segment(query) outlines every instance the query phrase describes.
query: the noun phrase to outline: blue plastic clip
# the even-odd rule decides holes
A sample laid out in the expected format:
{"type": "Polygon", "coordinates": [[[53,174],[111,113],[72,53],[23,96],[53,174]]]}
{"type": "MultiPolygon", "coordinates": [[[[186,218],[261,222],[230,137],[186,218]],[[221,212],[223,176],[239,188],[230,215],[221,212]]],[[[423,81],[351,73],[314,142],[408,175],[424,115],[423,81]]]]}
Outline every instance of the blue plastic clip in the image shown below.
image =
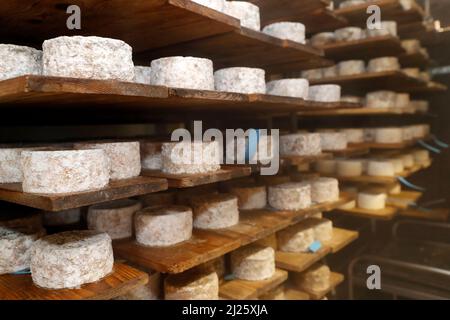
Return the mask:
{"type": "Polygon", "coordinates": [[[406,179],[403,177],[398,177],[397,179],[404,185],[412,189],[423,192],[427,190],[426,189],[418,186],[411,183],[406,179]]]}

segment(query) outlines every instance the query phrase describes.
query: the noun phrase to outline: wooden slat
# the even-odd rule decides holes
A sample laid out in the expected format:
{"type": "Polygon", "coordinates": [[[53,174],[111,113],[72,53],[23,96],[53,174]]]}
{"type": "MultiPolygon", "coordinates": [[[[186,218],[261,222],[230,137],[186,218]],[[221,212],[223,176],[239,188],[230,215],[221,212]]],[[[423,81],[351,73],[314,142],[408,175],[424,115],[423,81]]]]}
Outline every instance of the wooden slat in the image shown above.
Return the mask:
{"type": "Polygon", "coordinates": [[[357,217],[370,218],[382,220],[391,220],[394,218],[398,211],[398,209],[393,207],[387,207],[381,210],[372,210],[359,208],[349,209],[337,209],[336,211],[340,213],[352,215],[357,217]]]}
{"type": "Polygon", "coordinates": [[[428,67],[432,64],[432,61],[426,56],[421,52],[417,52],[415,53],[406,53],[402,54],[398,57],[401,65],[404,68],[417,68],[424,69],[428,67]]]}
{"type": "Polygon", "coordinates": [[[140,176],[134,178],[112,181],[104,188],[97,190],[73,193],[59,194],[40,194],[26,193],[22,191],[22,187],[20,183],[4,184],[0,184],[0,200],[11,202],[23,205],[48,211],[58,211],[76,208],[114,200],[127,198],[146,194],[166,190],[168,186],[167,180],[163,179],[140,176]]]}
{"type": "Polygon", "coordinates": [[[311,110],[307,110],[298,112],[297,114],[303,116],[312,117],[335,116],[373,116],[396,115],[411,114],[415,113],[415,108],[367,108],[361,107],[363,108],[341,108],[333,109],[311,110]]]}
{"type": "Polygon", "coordinates": [[[310,298],[308,294],[299,290],[292,288],[286,288],[284,294],[286,300],[301,300],[299,301],[306,300],[310,300],[310,298]]]}
{"type": "Polygon", "coordinates": [[[357,231],[350,230],[339,228],[333,227],[333,230],[332,239],[323,242],[323,245],[331,248],[331,252],[334,253],[338,252],[352,242],[356,240],[359,236],[359,232],[357,231]]]}
{"type": "Polygon", "coordinates": [[[387,202],[386,200],[387,205],[395,207],[401,209],[407,209],[410,205],[414,204],[417,200],[421,198],[423,194],[421,192],[409,191],[403,191],[399,194],[392,194],[388,195],[387,202]]]}
{"type": "Polygon", "coordinates": [[[344,277],[341,273],[331,272],[330,277],[330,286],[326,290],[318,291],[313,291],[308,289],[300,288],[298,288],[308,294],[311,300],[319,300],[323,298],[340,284],[344,281],[344,277]]]}
{"type": "Polygon", "coordinates": [[[226,299],[236,300],[240,300],[255,299],[266,292],[271,290],[287,280],[288,274],[287,272],[276,268],[274,275],[270,278],[265,280],[256,281],[252,281],[236,279],[228,281],[226,281],[220,285],[219,292],[220,297],[226,299]]]}
{"type": "Polygon", "coordinates": [[[349,144],[346,149],[329,151],[327,152],[332,152],[335,157],[351,157],[364,155],[369,153],[370,152],[370,148],[364,145],[358,144],[349,144]]]}
{"type": "Polygon", "coordinates": [[[276,251],[275,261],[278,268],[289,271],[298,272],[302,272],[304,271],[323,258],[329,253],[331,252],[331,247],[324,246],[315,253],[308,252],[306,253],[296,253],[290,252],[276,251]]]}
{"type": "Polygon", "coordinates": [[[65,289],[51,290],[38,287],[32,283],[31,275],[15,275],[9,274],[0,276],[0,300],[103,300],[112,299],[124,294],[133,289],[146,284],[148,281],[148,275],[136,269],[121,263],[115,263],[113,272],[109,275],[97,282],[83,285],[78,289],[65,289]]]}
{"type": "Polygon", "coordinates": [[[328,152],[327,153],[323,153],[319,155],[313,156],[283,156],[281,159],[285,164],[290,165],[300,165],[305,164],[312,163],[316,162],[320,160],[331,159],[333,158],[333,154],[328,152]]]}
{"type": "Polygon", "coordinates": [[[436,221],[446,222],[449,220],[450,210],[448,209],[433,209],[428,211],[420,210],[421,209],[407,208],[409,209],[401,210],[399,211],[399,215],[410,218],[414,218],[418,219],[436,221]]]}

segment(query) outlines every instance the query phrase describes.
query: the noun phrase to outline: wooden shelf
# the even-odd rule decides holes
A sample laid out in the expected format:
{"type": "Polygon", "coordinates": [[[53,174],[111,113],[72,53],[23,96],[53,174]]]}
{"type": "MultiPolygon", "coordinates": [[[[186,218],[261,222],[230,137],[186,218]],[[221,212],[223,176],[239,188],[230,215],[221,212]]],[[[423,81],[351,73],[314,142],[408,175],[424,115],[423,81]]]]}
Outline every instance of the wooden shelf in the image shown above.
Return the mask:
{"type": "Polygon", "coordinates": [[[301,111],[297,113],[299,115],[309,117],[337,116],[377,116],[394,115],[398,115],[415,114],[415,108],[369,108],[361,107],[359,108],[351,108],[327,109],[312,111],[301,111]]]}
{"type": "Polygon", "coordinates": [[[371,210],[359,208],[349,209],[343,210],[345,209],[337,209],[336,211],[340,213],[352,215],[358,217],[375,219],[382,220],[391,220],[394,218],[398,211],[398,209],[393,207],[386,207],[385,209],[379,210],[371,210]]]}
{"type": "Polygon", "coordinates": [[[358,231],[349,230],[340,228],[333,227],[333,232],[332,239],[328,241],[324,241],[323,245],[331,248],[331,253],[335,253],[339,251],[355,240],[358,239],[359,235],[358,231]]]}
{"type": "Polygon", "coordinates": [[[264,238],[272,234],[298,222],[314,213],[332,210],[354,199],[348,194],[342,193],[340,201],[315,205],[308,209],[297,211],[275,211],[267,209],[246,211],[241,211],[239,224],[229,228],[217,230],[204,230],[194,229],[192,239],[174,246],[161,248],[140,246],[132,239],[114,241],[113,246],[116,255],[139,266],[165,273],[179,273],[218,257],[222,256],[240,247],[264,238]]]}
{"type": "Polygon", "coordinates": [[[127,198],[146,194],[166,190],[168,186],[167,180],[148,177],[140,176],[135,178],[113,181],[111,181],[105,188],[98,190],[74,193],[62,194],[43,194],[23,193],[21,183],[4,184],[0,184],[0,200],[11,202],[23,205],[48,211],[58,211],[76,208],[114,200],[127,198]]]}
{"type": "Polygon", "coordinates": [[[280,159],[287,165],[294,165],[294,166],[316,162],[320,160],[332,159],[333,158],[333,154],[328,152],[319,155],[313,156],[284,156],[280,159]]]}
{"type": "Polygon", "coordinates": [[[78,289],[67,289],[51,290],[38,287],[32,282],[31,275],[17,275],[9,274],[0,276],[0,300],[106,300],[115,298],[124,294],[133,289],[146,284],[149,276],[145,273],[124,264],[119,263],[115,263],[113,272],[109,275],[97,282],[83,285],[78,289]]]}
{"type": "Polygon", "coordinates": [[[327,152],[332,152],[335,157],[351,157],[364,155],[369,153],[370,152],[370,148],[364,145],[360,144],[349,144],[347,148],[343,150],[339,150],[329,151],[327,152]]]}
{"type": "Polygon", "coordinates": [[[318,291],[306,290],[303,288],[299,290],[301,290],[308,294],[311,300],[319,300],[323,299],[323,298],[340,284],[344,281],[344,275],[335,272],[331,272],[330,277],[330,286],[326,290],[318,291]]]}
{"type": "Polygon", "coordinates": [[[224,299],[235,300],[244,300],[255,299],[259,296],[273,289],[281,284],[287,280],[288,276],[287,272],[276,268],[274,275],[270,278],[265,280],[253,281],[243,280],[237,279],[226,281],[221,284],[219,288],[219,296],[224,299]]]}
{"type": "Polygon", "coordinates": [[[429,211],[427,211],[411,208],[407,208],[409,209],[401,210],[399,211],[399,215],[402,216],[410,218],[414,218],[418,219],[436,221],[447,222],[449,218],[450,213],[450,209],[433,209],[429,211]]]}
{"type": "Polygon", "coordinates": [[[399,61],[403,69],[404,68],[417,68],[424,69],[428,67],[432,64],[432,61],[426,56],[422,53],[420,52],[416,52],[418,53],[409,53],[411,54],[406,53],[399,55],[399,61]]]}
{"type": "Polygon", "coordinates": [[[411,88],[414,92],[415,93],[421,94],[434,93],[442,93],[447,91],[448,89],[449,88],[445,85],[437,82],[431,81],[427,83],[426,86],[420,86],[411,88]]]}
{"type": "Polygon", "coordinates": [[[327,246],[324,246],[315,253],[310,252],[306,253],[296,253],[290,252],[276,251],[275,260],[277,268],[289,271],[298,272],[303,272],[317,262],[324,258],[327,254],[331,252],[331,248],[327,246]]]}
{"type": "Polygon", "coordinates": [[[308,294],[299,290],[292,288],[286,288],[284,294],[286,300],[296,300],[301,301],[306,300],[310,300],[310,298],[308,294]]]}
{"type": "Polygon", "coordinates": [[[388,195],[387,202],[386,200],[387,205],[401,209],[406,209],[417,201],[422,197],[423,193],[414,191],[403,191],[399,194],[392,194],[388,195]]]}

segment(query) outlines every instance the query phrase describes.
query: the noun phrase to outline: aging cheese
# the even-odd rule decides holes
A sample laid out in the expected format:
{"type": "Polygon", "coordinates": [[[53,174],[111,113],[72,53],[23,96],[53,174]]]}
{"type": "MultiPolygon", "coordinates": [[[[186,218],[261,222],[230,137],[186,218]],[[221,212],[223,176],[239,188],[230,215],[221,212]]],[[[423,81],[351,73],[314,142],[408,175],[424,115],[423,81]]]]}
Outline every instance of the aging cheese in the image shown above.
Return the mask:
{"type": "Polygon", "coordinates": [[[396,107],[399,108],[405,108],[409,107],[410,103],[410,95],[407,93],[397,93],[396,96],[396,107]]]}
{"type": "Polygon", "coordinates": [[[305,25],[301,23],[295,22],[279,22],[271,24],[264,27],[262,31],[267,34],[281,39],[289,40],[300,43],[305,44],[305,25]]]}
{"type": "Polygon", "coordinates": [[[141,166],[143,169],[154,170],[162,170],[162,158],[161,154],[162,146],[163,142],[140,141],[140,148],[141,166]]]}
{"type": "Polygon", "coordinates": [[[312,202],[311,195],[311,186],[306,183],[287,183],[269,187],[268,196],[268,201],[269,205],[275,209],[280,210],[299,210],[304,209],[310,207],[312,202]]]}
{"type": "Polygon", "coordinates": [[[279,80],[275,80],[267,83],[267,94],[273,95],[295,97],[304,99],[308,99],[309,86],[309,81],[305,79],[283,79],[279,80]]]}
{"type": "Polygon", "coordinates": [[[5,44],[0,44],[0,80],[3,80],[17,77],[25,75],[40,75],[42,72],[42,51],[30,47],[5,44]]]}
{"type": "Polygon", "coordinates": [[[393,128],[376,128],[375,131],[375,137],[374,139],[376,143],[386,143],[390,144],[395,143],[402,143],[403,141],[403,132],[401,128],[395,128],[391,127],[393,128]]]}
{"type": "Polygon", "coordinates": [[[358,144],[364,142],[364,131],[363,129],[355,128],[349,128],[347,129],[341,129],[340,132],[344,133],[346,137],[348,143],[358,144]]]}
{"type": "Polygon", "coordinates": [[[72,209],[56,212],[44,212],[44,225],[47,226],[62,226],[67,225],[76,224],[80,222],[81,215],[81,211],[80,208],[74,208],[76,209],[72,209]]]}
{"type": "Polygon", "coordinates": [[[424,164],[426,164],[430,162],[430,154],[428,150],[413,150],[412,154],[413,154],[414,159],[415,163],[423,165],[424,164]]]}
{"type": "Polygon", "coordinates": [[[261,28],[260,17],[260,11],[259,7],[251,3],[242,1],[226,1],[224,9],[225,13],[236,18],[240,20],[241,26],[255,30],[259,32],[261,28]]]}
{"type": "Polygon", "coordinates": [[[415,165],[415,161],[414,158],[412,154],[405,154],[400,156],[403,162],[404,167],[406,168],[410,168],[414,166],[415,165]]]}
{"type": "Polygon", "coordinates": [[[300,223],[282,230],[277,233],[277,241],[279,250],[285,252],[297,252],[295,253],[307,252],[312,243],[315,241],[314,232],[313,228],[307,224],[300,223]]]}
{"type": "Polygon", "coordinates": [[[292,279],[294,284],[299,288],[308,291],[323,291],[328,289],[330,285],[330,270],[328,266],[321,264],[316,264],[303,273],[292,273],[292,279]]]}
{"type": "Polygon", "coordinates": [[[231,270],[235,277],[239,279],[253,281],[264,280],[272,277],[275,271],[275,251],[270,247],[264,247],[252,244],[241,248],[232,252],[230,257],[231,263],[231,270]]]}
{"type": "Polygon", "coordinates": [[[335,42],[336,38],[335,39],[335,34],[332,32],[321,32],[323,33],[319,33],[311,37],[310,41],[312,46],[319,47],[335,42]]]}
{"type": "Polygon", "coordinates": [[[341,87],[338,85],[330,84],[328,85],[320,85],[310,86],[309,91],[308,100],[320,102],[336,102],[340,101],[341,95],[341,87]]]}
{"type": "Polygon", "coordinates": [[[239,220],[238,198],[236,196],[228,194],[213,194],[209,195],[195,197],[191,199],[191,205],[193,212],[193,227],[201,229],[218,229],[227,228],[237,224],[239,220]]]}
{"type": "Polygon", "coordinates": [[[144,84],[150,84],[151,78],[151,69],[150,67],[142,66],[135,66],[134,69],[135,76],[134,77],[134,82],[144,84]]]}
{"type": "Polygon", "coordinates": [[[397,96],[395,92],[391,91],[381,90],[383,91],[377,91],[371,92],[366,95],[366,107],[371,108],[395,108],[396,106],[397,100],[397,96]]]}
{"type": "Polygon", "coordinates": [[[380,28],[368,29],[367,30],[367,35],[368,37],[387,36],[391,36],[396,37],[397,35],[397,22],[395,21],[381,21],[380,24],[380,28]]]}
{"type": "Polygon", "coordinates": [[[280,138],[280,156],[309,156],[318,155],[322,153],[321,144],[321,138],[320,134],[314,133],[300,133],[296,134],[282,135],[280,138]]]}
{"type": "Polygon", "coordinates": [[[368,191],[366,191],[358,193],[357,204],[359,208],[371,210],[381,210],[385,208],[387,195],[384,193],[380,193],[368,191]]]}
{"type": "Polygon", "coordinates": [[[312,229],[314,233],[314,240],[317,241],[323,242],[331,240],[333,235],[333,224],[331,220],[320,218],[309,218],[301,222],[312,229]]]}
{"type": "Polygon", "coordinates": [[[379,58],[371,59],[368,64],[368,69],[367,67],[368,72],[380,72],[395,71],[400,70],[400,65],[399,61],[397,57],[381,57],[379,58]]]}
{"type": "Polygon", "coordinates": [[[339,184],[337,179],[324,177],[312,179],[305,181],[305,182],[310,184],[311,188],[311,198],[312,202],[316,203],[333,202],[339,200],[339,184]]]}
{"type": "Polygon", "coordinates": [[[350,41],[359,40],[364,38],[364,33],[362,29],[357,27],[347,27],[335,30],[334,34],[337,41],[350,41]]]}
{"type": "Polygon", "coordinates": [[[338,160],[336,165],[337,171],[337,175],[341,177],[354,177],[361,176],[363,173],[363,165],[362,161],[358,160],[338,160]]]}
{"type": "Polygon", "coordinates": [[[266,94],[265,72],[264,69],[240,67],[234,67],[232,68],[228,68],[217,70],[214,74],[215,88],[217,91],[232,92],[247,94],[254,94],[258,93],[262,94],[266,94]]]}
{"type": "Polygon", "coordinates": [[[339,62],[337,66],[339,75],[341,76],[345,76],[361,74],[365,72],[365,62],[362,60],[347,60],[349,61],[345,61],[339,62]]]}
{"type": "Polygon", "coordinates": [[[305,70],[301,72],[302,78],[304,78],[310,80],[317,80],[322,78],[323,76],[323,69],[319,68],[320,69],[315,69],[305,70]]]}
{"type": "Polygon", "coordinates": [[[393,163],[387,160],[386,161],[376,160],[372,160],[368,162],[368,166],[367,173],[370,176],[395,177],[395,171],[393,163]]]}
{"type": "Polygon", "coordinates": [[[164,291],[166,300],[219,300],[219,281],[216,272],[212,271],[208,271],[208,272],[201,268],[195,268],[179,274],[173,274],[166,277],[164,281],[164,291]]]}
{"type": "Polygon", "coordinates": [[[260,209],[265,208],[267,204],[267,196],[266,187],[264,186],[248,184],[247,185],[238,185],[231,187],[229,192],[234,195],[238,198],[239,209],[243,210],[247,210],[260,209]]]}
{"type": "Polygon", "coordinates": [[[322,150],[326,151],[345,150],[347,147],[347,139],[346,134],[339,132],[322,132],[320,133],[321,141],[321,146],[322,150]]]}

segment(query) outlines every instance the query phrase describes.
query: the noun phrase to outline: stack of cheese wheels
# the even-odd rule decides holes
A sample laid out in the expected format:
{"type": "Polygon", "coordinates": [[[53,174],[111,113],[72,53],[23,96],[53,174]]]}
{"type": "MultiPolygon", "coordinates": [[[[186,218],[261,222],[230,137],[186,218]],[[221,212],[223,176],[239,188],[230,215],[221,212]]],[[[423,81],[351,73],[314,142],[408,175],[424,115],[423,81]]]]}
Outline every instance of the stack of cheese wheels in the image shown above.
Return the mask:
{"type": "Polygon", "coordinates": [[[94,150],[71,150],[49,151],[23,151],[21,160],[24,179],[22,185],[23,191],[31,193],[46,193],[50,194],[79,192],[103,188],[108,184],[110,176],[108,158],[106,154],[103,150],[96,149],[94,150]]]}
{"type": "Polygon", "coordinates": [[[365,72],[365,62],[362,60],[350,60],[346,61],[343,61],[338,63],[337,67],[338,69],[338,73],[340,76],[344,76],[360,74],[365,72]]]}
{"type": "Polygon", "coordinates": [[[364,131],[364,136],[365,142],[374,142],[375,138],[375,128],[365,128],[364,131]]]}
{"type": "Polygon", "coordinates": [[[214,90],[213,62],[211,60],[202,58],[177,56],[172,56],[158,59],[151,62],[151,84],[178,88],[182,88],[200,90],[214,90]]]}
{"type": "Polygon", "coordinates": [[[275,209],[280,210],[298,210],[305,209],[311,206],[312,201],[311,198],[311,186],[307,183],[293,183],[286,183],[273,186],[269,186],[268,197],[268,201],[269,205],[275,209]]]}
{"type": "Polygon", "coordinates": [[[337,164],[336,160],[332,159],[323,159],[325,160],[320,160],[315,163],[315,169],[318,173],[326,175],[334,175],[336,172],[336,164],[337,164]]]}
{"type": "Polygon", "coordinates": [[[405,155],[401,155],[400,157],[402,160],[404,168],[408,169],[414,166],[415,164],[414,156],[411,154],[403,154],[405,155]]]}
{"type": "Polygon", "coordinates": [[[335,30],[334,34],[337,41],[350,41],[359,40],[364,38],[364,32],[361,28],[355,27],[347,27],[335,30]]]}
{"type": "Polygon", "coordinates": [[[150,246],[170,246],[190,239],[192,235],[193,219],[192,211],[189,207],[181,206],[156,206],[154,207],[149,207],[139,211],[135,215],[135,227],[136,239],[139,244],[150,246]]]}
{"type": "Polygon", "coordinates": [[[341,129],[340,132],[344,133],[346,137],[347,142],[349,143],[356,144],[363,143],[364,141],[364,131],[363,129],[355,128],[348,128],[346,129],[341,129]]]}
{"type": "Polygon", "coordinates": [[[26,233],[9,228],[0,226],[0,275],[20,271],[29,268],[30,264],[30,254],[33,243],[39,238],[40,234],[38,233],[26,233]]]}
{"type": "Polygon", "coordinates": [[[338,74],[338,66],[335,65],[333,66],[320,69],[322,70],[322,77],[325,78],[332,78],[337,76],[338,74]]]}
{"type": "Polygon", "coordinates": [[[132,80],[136,83],[145,84],[150,84],[151,78],[151,68],[146,66],[135,66],[134,69],[134,80],[132,80]]]}
{"type": "Polygon", "coordinates": [[[156,272],[151,273],[146,270],[142,270],[148,273],[149,280],[147,284],[139,286],[126,292],[126,294],[119,296],[113,300],[158,300],[161,295],[161,274],[156,272]]]}
{"type": "Polygon", "coordinates": [[[255,281],[268,279],[272,277],[275,271],[275,251],[270,247],[265,247],[254,244],[252,244],[233,251],[230,258],[231,262],[231,270],[235,277],[239,279],[255,281]]]}
{"type": "Polygon", "coordinates": [[[333,202],[339,200],[339,191],[338,180],[334,178],[321,177],[319,178],[311,179],[304,182],[310,184],[311,188],[311,198],[312,202],[316,203],[333,202]]]}
{"type": "Polygon", "coordinates": [[[119,239],[131,237],[133,232],[133,217],[134,213],[141,209],[142,205],[139,201],[130,199],[122,199],[92,206],[88,210],[87,221],[88,229],[108,233],[112,239],[119,239]]]}
{"type": "Polygon", "coordinates": [[[162,148],[162,171],[171,174],[193,174],[214,172],[220,170],[221,152],[218,141],[206,142],[197,141],[191,142],[183,142],[177,142],[163,143],[162,148]]]}
{"type": "Polygon", "coordinates": [[[277,23],[270,24],[264,27],[262,31],[267,34],[281,39],[289,40],[300,43],[305,44],[305,25],[301,23],[295,22],[275,22],[277,23]]]}
{"type": "Polygon", "coordinates": [[[332,84],[328,84],[326,85],[320,85],[310,86],[309,91],[308,100],[312,101],[321,102],[336,102],[340,101],[341,95],[341,87],[338,85],[332,84]]]}
{"type": "Polygon", "coordinates": [[[392,162],[388,160],[370,160],[368,163],[367,174],[370,176],[392,177],[396,176],[395,175],[395,170],[394,166],[392,162]]]}
{"type": "Polygon", "coordinates": [[[217,11],[223,12],[224,10],[225,4],[225,0],[193,0],[193,2],[195,2],[205,6],[213,9],[217,11]]]}
{"type": "Polygon", "coordinates": [[[216,272],[202,268],[195,268],[179,274],[171,274],[164,279],[164,294],[166,300],[219,300],[219,281],[216,272]]]}
{"type": "Polygon", "coordinates": [[[410,103],[410,95],[407,93],[397,93],[396,96],[396,107],[399,108],[405,108],[409,107],[410,103]]]}
{"type": "Polygon", "coordinates": [[[317,80],[322,78],[323,77],[323,73],[322,69],[309,69],[311,70],[306,70],[302,71],[301,75],[303,79],[304,78],[310,80],[317,80]]]}
{"type": "Polygon", "coordinates": [[[75,288],[84,284],[94,282],[99,280],[112,272],[114,260],[111,239],[107,234],[94,231],[84,230],[82,231],[69,231],[51,235],[40,239],[33,244],[31,254],[31,269],[33,282],[40,287],[52,289],[75,288]]]}
{"type": "Polygon", "coordinates": [[[328,289],[330,285],[330,270],[328,266],[321,264],[316,264],[307,270],[301,273],[292,273],[293,283],[300,289],[302,289],[308,292],[317,292],[324,291],[328,289]]]}
{"type": "Polygon", "coordinates": [[[394,158],[390,158],[389,160],[392,164],[393,165],[395,174],[398,174],[404,172],[405,167],[404,169],[403,161],[400,157],[396,157],[394,158]]]}
{"type": "Polygon", "coordinates": [[[153,206],[170,205],[174,204],[175,202],[176,196],[176,192],[172,191],[163,191],[165,192],[152,193],[145,195],[139,197],[139,201],[141,202],[143,207],[153,206]]]}
{"type": "Polygon", "coordinates": [[[47,226],[62,226],[76,224],[80,222],[81,216],[81,212],[80,208],[75,208],[57,212],[44,212],[44,225],[47,226]]]}
{"type": "Polygon", "coordinates": [[[277,233],[277,242],[279,250],[286,252],[307,252],[312,243],[315,241],[314,230],[308,225],[301,223],[292,226],[287,228],[277,233]]]}
{"type": "Polygon", "coordinates": [[[399,61],[397,57],[383,57],[379,58],[371,59],[368,64],[368,72],[383,72],[400,70],[400,65],[399,61]]]}
{"type": "Polygon", "coordinates": [[[392,91],[381,90],[383,91],[379,91],[369,92],[366,96],[366,107],[369,108],[395,108],[396,106],[396,93],[392,91]]]}
{"type": "Polygon", "coordinates": [[[413,100],[412,99],[411,104],[415,109],[417,111],[425,113],[429,111],[429,102],[425,100],[413,100]]]}
{"type": "Polygon", "coordinates": [[[361,176],[363,173],[363,162],[360,160],[337,160],[336,171],[337,171],[337,175],[341,177],[354,177],[361,176]]]}
{"type": "Polygon", "coordinates": [[[381,210],[385,208],[386,207],[386,203],[387,195],[384,193],[374,189],[370,190],[368,190],[362,191],[358,193],[357,204],[359,208],[370,210],[381,210]]]}
{"type": "Polygon", "coordinates": [[[5,44],[0,44],[0,80],[3,80],[31,74],[36,75],[40,75],[42,72],[42,51],[30,47],[5,44]]]}
{"type": "Polygon", "coordinates": [[[322,153],[321,144],[321,139],[320,134],[314,133],[299,133],[295,134],[283,135],[280,138],[280,156],[309,156],[318,155],[322,153]]]}
{"type": "Polygon", "coordinates": [[[364,0],[347,0],[340,3],[339,4],[339,8],[345,8],[359,5],[364,4],[367,2],[364,0]]]}
{"type": "Polygon", "coordinates": [[[331,220],[320,218],[309,218],[302,222],[305,226],[309,226],[313,230],[314,234],[314,240],[322,242],[328,241],[332,239],[333,233],[333,224],[331,220]]]}
{"type": "Polygon", "coordinates": [[[294,97],[298,98],[307,99],[308,97],[309,84],[308,80],[304,79],[283,79],[279,80],[275,80],[267,83],[267,94],[273,95],[294,97]]]}
{"type": "Polygon", "coordinates": [[[132,48],[123,41],[114,39],[96,37],[90,36],[88,37],[76,36],[71,37],[64,36],[44,41],[43,46],[43,74],[47,76],[54,76],[80,78],[98,79],[109,80],[107,79],[127,81],[132,82],[135,76],[132,55],[132,48]]]}
{"type": "Polygon", "coordinates": [[[193,211],[193,227],[201,229],[218,229],[227,228],[237,224],[239,220],[238,198],[236,196],[229,194],[209,194],[211,195],[200,196],[192,198],[190,203],[193,211]]]}
{"type": "Polygon", "coordinates": [[[347,138],[345,133],[337,132],[322,132],[320,133],[321,143],[321,149],[325,151],[329,151],[342,150],[346,149],[348,144],[347,142],[347,138]]]}
{"type": "Polygon", "coordinates": [[[100,149],[104,151],[108,157],[110,168],[110,178],[113,180],[117,180],[126,179],[139,176],[141,170],[140,149],[139,142],[101,142],[97,143],[93,142],[92,143],[86,142],[88,143],[79,143],[75,144],[75,148],[80,149],[100,149]]]}
{"type": "Polygon", "coordinates": [[[232,68],[227,68],[218,70],[214,73],[215,89],[218,91],[231,92],[247,94],[254,94],[258,93],[262,94],[266,94],[265,72],[263,69],[242,67],[234,67],[232,68]]]}
{"type": "Polygon", "coordinates": [[[336,40],[335,35],[333,32],[321,32],[323,33],[319,33],[312,36],[310,40],[311,45],[317,47],[321,47],[327,44],[333,43],[336,40]]]}
{"type": "Polygon", "coordinates": [[[240,20],[241,26],[255,30],[260,32],[261,27],[260,16],[260,12],[259,7],[251,3],[242,1],[225,1],[224,11],[225,13],[240,20]]]}
{"type": "Polygon", "coordinates": [[[265,208],[267,203],[267,196],[266,187],[263,185],[257,185],[249,183],[242,183],[230,187],[229,192],[233,195],[237,197],[238,201],[239,209],[243,210],[247,210],[260,209],[265,208]]]}
{"type": "Polygon", "coordinates": [[[381,21],[380,24],[380,28],[372,28],[374,29],[368,28],[367,31],[367,36],[370,37],[387,36],[391,36],[396,37],[397,35],[397,22],[395,21],[381,21]]]}
{"type": "Polygon", "coordinates": [[[140,150],[141,166],[143,169],[154,170],[162,170],[162,158],[161,154],[162,146],[162,142],[140,141],[140,150]]]}
{"type": "Polygon", "coordinates": [[[23,207],[14,207],[18,209],[15,210],[11,208],[5,208],[5,212],[0,216],[0,226],[8,229],[12,229],[26,234],[41,233],[44,231],[43,226],[43,214],[40,212],[36,212],[32,209],[30,212],[26,212],[23,207]]]}
{"type": "Polygon", "coordinates": [[[430,154],[428,150],[422,150],[416,149],[418,150],[413,150],[412,155],[413,153],[414,161],[414,162],[420,165],[424,165],[429,163],[430,161],[430,154]]]}
{"type": "Polygon", "coordinates": [[[375,134],[374,139],[376,143],[385,143],[389,144],[398,143],[402,143],[403,141],[403,132],[401,128],[391,127],[387,127],[389,128],[376,128],[374,132],[375,134]]]}

